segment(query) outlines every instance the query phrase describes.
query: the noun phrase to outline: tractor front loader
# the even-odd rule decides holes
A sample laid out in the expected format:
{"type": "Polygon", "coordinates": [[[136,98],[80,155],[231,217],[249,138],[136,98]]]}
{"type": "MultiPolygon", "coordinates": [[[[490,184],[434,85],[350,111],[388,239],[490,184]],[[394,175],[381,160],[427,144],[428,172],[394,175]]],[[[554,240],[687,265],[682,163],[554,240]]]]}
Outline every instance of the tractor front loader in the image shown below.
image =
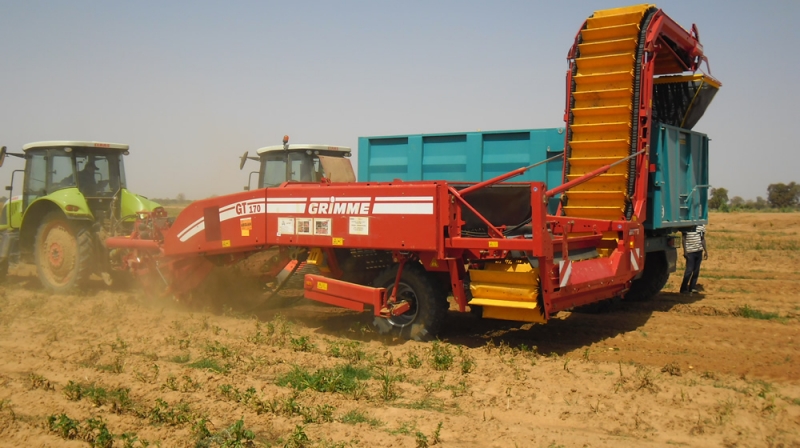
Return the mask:
{"type": "Polygon", "coordinates": [[[121,263],[123,251],[106,249],[104,242],[107,237],[118,235],[131,235],[137,212],[146,211],[158,216],[166,216],[164,210],[156,203],[127,190],[124,170],[123,157],[129,153],[128,145],[110,143],[70,141],[48,141],[25,145],[20,153],[9,153],[4,146],[0,152],[0,167],[7,156],[25,159],[25,170],[13,170],[10,185],[6,187],[10,197],[0,213],[0,276],[6,277],[10,262],[33,262],[36,266],[38,276],[46,290],[58,293],[66,293],[85,286],[90,276],[96,274],[109,284],[129,276],[126,267],[121,263]],[[22,192],[13,192],[14,177],[22,174],[22,192]]]}

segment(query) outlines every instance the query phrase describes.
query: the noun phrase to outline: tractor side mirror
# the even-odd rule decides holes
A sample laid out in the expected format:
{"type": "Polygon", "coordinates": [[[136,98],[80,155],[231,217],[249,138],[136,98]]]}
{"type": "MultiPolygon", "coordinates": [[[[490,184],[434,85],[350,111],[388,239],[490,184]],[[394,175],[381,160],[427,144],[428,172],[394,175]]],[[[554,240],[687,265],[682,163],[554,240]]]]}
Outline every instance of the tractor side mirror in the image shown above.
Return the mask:
{"type": "Polygon", "coordinates": [[[0,148],[0,166],[1,168],[3,164],[5,159],[7,150],[6,146],[2,146],[2,148],[0,148]]]}
{"type": "Polygon", "coordinates": [[[245,151],[243,155],[241,156],[240,161],[240,170],[242,170],[248,158],[248,152],[250,151],[245,151]]]}

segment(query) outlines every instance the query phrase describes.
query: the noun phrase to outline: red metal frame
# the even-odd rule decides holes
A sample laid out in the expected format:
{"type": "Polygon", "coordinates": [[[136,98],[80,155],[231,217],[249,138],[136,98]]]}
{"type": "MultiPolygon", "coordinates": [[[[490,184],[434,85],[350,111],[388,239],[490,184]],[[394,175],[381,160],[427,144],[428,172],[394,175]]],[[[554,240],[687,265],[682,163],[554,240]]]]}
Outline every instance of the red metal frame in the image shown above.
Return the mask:
{"type": "MultiPolygon", "coordinates": [[[[106,246],[128,251],[126,262],[131,270],[151,275],[155,268],[172,270],[164,277],[173,292],[184,292],[197,285],[212,260],[223,264],[272,247],[322,248],[333,277],[343,276],[334,249],[370,249],[390,251],[399,265],[394,288],[389,298],[385,288],[372,288],[317,275],[305,276],[305,296],[311,299],[360,311],[370,305],[377,317],[406,312],[408,304],[397,301],[396,293],[405,263],[418,261],[429,271],[446,272],[460,312],[468,306],[464,285],[467,271],[465,265],[504,260],[515,255],[519,260],[537,259],[545,319],[555,312],[623,294],[644,266],[644,222],[648,175],[648,140],[651,117],[650,103],[656,56],[665,37],[676,43],[692,57],[691,70],[695,70],[704,58],[695,27],[689,33],[658,10],[648,26],[641,71],[641,95],[636,114],[639,126],[638,146],[632,157],[637,168],[633,201],[635,219],[614,221],[547,215],[547,199],[608,170],[611,164],[549,191],[543,182],[529,182],[532,238],[504,235],[505,229],[518,223],[493,223],[472,206],[464,196],[520,174],[531,167],[525,167],[460,190],[445,181],[373,183],[286,183],[277,187],[238,193],[194,202],[182,212],[171,226],[153,217],[144,216],[131,238],[109,238],[106,246]],[[463,236],[462,212],[465,208],[487,226],[489,238],[463,236]],[[609,247],[609,256],[576,261],[570,252],[610,244],[603,236],[616,232],[616,247],[609,247]]],[[[578,39],[568,54],[573,65],[578,39]]],[[[570,112],[568,94],[565,121],[570,112]]],[[[572,75],[566,74],[569,92],[572,75]]]]}

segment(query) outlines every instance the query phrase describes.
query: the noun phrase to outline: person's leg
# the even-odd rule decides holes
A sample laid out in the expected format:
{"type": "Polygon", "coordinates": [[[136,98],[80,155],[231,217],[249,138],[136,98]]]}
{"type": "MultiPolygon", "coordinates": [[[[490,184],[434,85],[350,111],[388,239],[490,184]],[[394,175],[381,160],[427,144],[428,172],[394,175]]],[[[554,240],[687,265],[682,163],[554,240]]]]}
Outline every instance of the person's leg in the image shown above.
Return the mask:
{"type": "Polygon", "coordinates": [[[702,260],[702,251],[691,254],[695,256],[695,259],[693,267],[692,275],[689,287],[690,292],[695,291],[700,271],[700,268],[702,260]]]}
{"type": "Polygon", "coordinates": [[[685,259],[686,265],[684,276],[681,284],[680,291],[682,293],[686,292],[690,292],[689,286],[694,268],[694,258],[692,253],[687,254],[685,259]]]}

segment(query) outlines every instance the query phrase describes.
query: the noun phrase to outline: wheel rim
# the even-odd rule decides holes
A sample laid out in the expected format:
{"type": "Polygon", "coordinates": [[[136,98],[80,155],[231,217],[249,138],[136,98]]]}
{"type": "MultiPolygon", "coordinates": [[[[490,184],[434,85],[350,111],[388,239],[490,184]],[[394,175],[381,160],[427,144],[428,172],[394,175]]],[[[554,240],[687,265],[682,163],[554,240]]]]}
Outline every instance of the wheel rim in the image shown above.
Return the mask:
{"type": "Polygon", "coordinates": [[[50,283],[59,286],[66,284],[70,279],[76,265],[77,249],[77,242],[71,231],[67,227],[61,223],[53,223],[46,231],[43,242],[40,247],[40,265],[43,273],[50,283]]]}
{"type": "MultiPolygon", "coordinates": [[[[397,302],[404,300],[410,304],[410,309],[405,313],[397,316],[393,316],[387,319],[394,327],[405,327],[413,323],[417,316],[418,312],[418,302],[417,295],[411,286],[403,282],[400,282],[397,295],[397,302]]],[[[387,287],[387,294],[391,295],[394,288],[394,284],[392,284],[387,287]]]]}

